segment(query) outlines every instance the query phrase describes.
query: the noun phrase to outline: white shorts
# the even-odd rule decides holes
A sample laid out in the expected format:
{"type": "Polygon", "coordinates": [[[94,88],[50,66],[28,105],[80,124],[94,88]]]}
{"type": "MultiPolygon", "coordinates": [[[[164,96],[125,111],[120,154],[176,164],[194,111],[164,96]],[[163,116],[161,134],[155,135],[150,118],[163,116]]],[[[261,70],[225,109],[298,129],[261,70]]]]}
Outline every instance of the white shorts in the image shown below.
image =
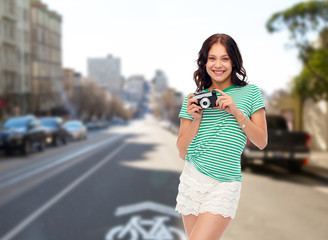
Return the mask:
{"type": "Polygon", "coordinates": [[[235,216],[240,196],[241,186],[241,182],[236,181],[230,182],[221,182],[201,173],[194,167],[192,163],[186,162],[186,163],[180,177],[180,182],[178,190],[176,210],[181,214],[186,215],[192,214],[198,216],[199,213],[209,212],[213,214],[219,214],[225,217],[229,217],[233,219],[235,216]]]}

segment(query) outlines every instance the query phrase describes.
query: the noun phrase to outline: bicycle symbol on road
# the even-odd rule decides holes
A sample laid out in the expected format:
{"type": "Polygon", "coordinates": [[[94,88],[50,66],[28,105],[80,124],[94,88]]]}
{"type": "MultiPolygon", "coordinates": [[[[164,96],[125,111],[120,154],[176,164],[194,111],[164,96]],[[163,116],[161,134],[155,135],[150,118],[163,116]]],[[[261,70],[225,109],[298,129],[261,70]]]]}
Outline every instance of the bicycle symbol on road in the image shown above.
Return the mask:
{"type": "MultiPolygon", "coordinates": [[[[127,223],[128,224],[116,226],[109,230],[106,235],[105,240],[114,240],[118,239],[137,240],[141,239],[148,240],[185,240],[186,237],[183,231],[178,228],[166,225],[166,222],[170,220],[170,216],[156,216],[151,219],[144,219],[139,215],[133,215],[127,223]]],[[[116,212],[116,215],[125,215],[134,212],[145,210],[153,210],[157,212],[162,212],[168,215],[172,215],[176,217],[179,215],[171,208],[166,206],[151,202],[144,202],[138,204],[132,205],[125,207],[119,207],[116,212]]]]}

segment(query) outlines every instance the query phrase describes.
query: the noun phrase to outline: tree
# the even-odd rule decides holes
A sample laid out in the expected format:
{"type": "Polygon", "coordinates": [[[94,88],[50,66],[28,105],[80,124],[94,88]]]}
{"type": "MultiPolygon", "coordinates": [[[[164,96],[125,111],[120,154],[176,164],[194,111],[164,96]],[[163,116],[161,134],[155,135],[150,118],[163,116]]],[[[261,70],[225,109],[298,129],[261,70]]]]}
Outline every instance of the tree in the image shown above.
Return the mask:
{"type": "Polygon", "coordinates": [[[274,14],[271,16],[266,25],[267,30],[271,33],[277,32],[287,28],[290,33],[290,39],[293,44],[299,51],[299,57],[303,64],[303,68],[300,74],[293,79],[292,92],[300,96],[303,101],[307,98],[312,98],[316,100],[324,99],[328,100],[328,17],[328,0],[323,1],[312,1],[299,3],[288,9],[274,14]],[[312,39],[314,35],[316,39],[312,39]]]}

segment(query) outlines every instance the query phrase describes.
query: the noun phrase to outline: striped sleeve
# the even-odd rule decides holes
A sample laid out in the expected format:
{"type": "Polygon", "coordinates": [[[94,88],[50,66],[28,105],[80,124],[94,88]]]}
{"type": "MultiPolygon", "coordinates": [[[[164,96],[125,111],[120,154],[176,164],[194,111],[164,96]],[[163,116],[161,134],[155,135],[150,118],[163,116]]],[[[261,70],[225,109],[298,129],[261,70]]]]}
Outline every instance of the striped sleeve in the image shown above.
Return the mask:
{"type": "Polygon", "coordinates": [[[258,110],[262,108],[266,109],[265,108],[264,99],[262,94],[259,88],[255,85],[253,85],[252,106],[251,115],[252,115],[258,110]]]}
{"type": "Polygon", "coordinates": [[[188,99],[188,95],[187,95],[184,100],[182,105],[181,110],[179,114],[179,118],[184,118],[188,119],[193,120],[193,118],[188,112],[186,108],[187,108],[188,99]]]}

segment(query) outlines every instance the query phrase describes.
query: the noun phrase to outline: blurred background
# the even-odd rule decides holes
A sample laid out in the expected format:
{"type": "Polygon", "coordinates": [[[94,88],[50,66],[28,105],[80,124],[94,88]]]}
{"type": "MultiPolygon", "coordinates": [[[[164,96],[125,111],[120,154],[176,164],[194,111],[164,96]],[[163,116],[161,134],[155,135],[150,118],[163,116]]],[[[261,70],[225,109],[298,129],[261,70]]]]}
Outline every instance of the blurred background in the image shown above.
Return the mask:
{"type": "Polygon", "coordinates": [[[248,140],[241,159],[243,174],[243,188],[237,215],[222,239],[328,239],[328,1],[308,1],[290,0],[266,1],[254,0],[246,1],[142,0],[138,1],[74,0],[0,0],[0,239],[186,239],[180,217],[174,210],[179,179],[184,163],[179,157],[175,146],[180,122],[178,116],[184,97],[197,89],[193,79],[198,52],[204,40],[214,33],[227,33],[235,39],[242,53],[249,83],[259,85],[265,99],[269,137],[268,146],[261,152],[248,140]]]}

